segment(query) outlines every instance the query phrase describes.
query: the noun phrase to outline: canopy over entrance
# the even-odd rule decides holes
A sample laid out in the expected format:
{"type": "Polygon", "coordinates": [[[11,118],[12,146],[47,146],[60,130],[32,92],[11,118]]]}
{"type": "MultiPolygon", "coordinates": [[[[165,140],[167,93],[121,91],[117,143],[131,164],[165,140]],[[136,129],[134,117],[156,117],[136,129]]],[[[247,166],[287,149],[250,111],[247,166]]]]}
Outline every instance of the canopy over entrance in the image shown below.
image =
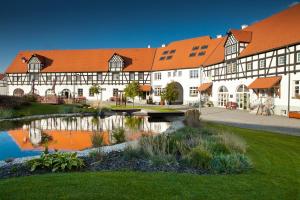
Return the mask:
{"type": "Polygon", "coordinates": [[[151,85],[141,85],[139,86],[140,90],[140,91],[145,92],[150,92],[152,89],[151,85]]]}
{"type": "Polygon", "coordinates": [[[282,77],[280,76],[276,76],[274,77],[270,77],[258,78],[251,83],[248,87],[250,89],[270,89],[278,85],[278,84],[281,80],[282,77]]]}
{"type": "Polygon", "coordinates": [[[198,88],[198,89],[200,92],[204,92],[211,88],[212,87],[212,83],[205,83],[201,84],[198,88]]]}

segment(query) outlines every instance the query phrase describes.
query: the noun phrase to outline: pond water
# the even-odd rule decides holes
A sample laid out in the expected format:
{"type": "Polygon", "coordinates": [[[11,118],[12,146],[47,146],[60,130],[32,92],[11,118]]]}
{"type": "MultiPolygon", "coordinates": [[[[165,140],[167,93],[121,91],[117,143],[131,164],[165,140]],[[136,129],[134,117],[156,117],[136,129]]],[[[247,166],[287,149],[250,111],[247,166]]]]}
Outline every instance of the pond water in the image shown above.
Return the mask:
{"type": "Polygon", "coordinates": [[[102,140],[103,145],[111,145],[116,142],[113,136],[114,129],[120,130],[121,129],[125,131],[125,137],[126,141],[136,140],[144,135],[150,135],[162,133],[169,128],[170,122],[163,121],[155,122],[151,122],[148,117],[131,117],[120,115],[115,115],[104,118],[96,117],[70,117],[66,118],[62,117],[58,118],[52,118],[42,119],[26,122],[19,122],[8,128],[7,124],[0,124],[0,128],[5,131],[0,131],[0,160],[5,160],[5,159],[39,155],[45,148],[46,145],[50,151],[58,150],[61,151],[77,151],[97,146],[95,136],[99,136],[102,140]]]}

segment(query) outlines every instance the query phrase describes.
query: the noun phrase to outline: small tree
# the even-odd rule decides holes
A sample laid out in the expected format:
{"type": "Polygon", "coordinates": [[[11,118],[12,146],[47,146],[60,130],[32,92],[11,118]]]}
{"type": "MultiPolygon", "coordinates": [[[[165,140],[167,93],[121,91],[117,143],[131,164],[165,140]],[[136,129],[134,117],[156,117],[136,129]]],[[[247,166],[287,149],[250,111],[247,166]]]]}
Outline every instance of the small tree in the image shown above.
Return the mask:
{"type": "Polygon", "coordinates": [[[134,106],[134,98],[140,94],[140,87],[138,83],[139,82],[132,81],[134,82],[132,82],[126,86],[125,90],[124,88],[125,96],[126,97],[128,97],[132,99],[133,103],[133,108],[134,106]]]}
{"type": "Polygon", "coordinates": [[[97,108],[99,108],[99,103],[98,96],[101,91],[101,87],[98,85],[97,84],[93,85],[90,89],[90,93],[95,94],[96,94],[97,100],[97,108]]]}
{"type": "Polygon", "coordinates": [[[161,98],[165,100],[169,103],[171,103],[171,102],[176,100],[177,99],[179,94],[178,89],[175,82],[170,82],[172,83],[168,83],[166,87],[162,93],[161,94],[161,98]]]}

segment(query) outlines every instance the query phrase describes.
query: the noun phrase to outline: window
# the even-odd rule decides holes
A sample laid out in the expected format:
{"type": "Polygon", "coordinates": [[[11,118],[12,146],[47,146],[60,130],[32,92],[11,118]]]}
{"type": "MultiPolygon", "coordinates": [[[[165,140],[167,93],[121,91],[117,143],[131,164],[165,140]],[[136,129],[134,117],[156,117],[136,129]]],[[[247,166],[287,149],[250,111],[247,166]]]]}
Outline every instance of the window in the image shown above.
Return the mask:
{"type": "Polygon", "coordinates": [[[201,46],[201,49],[204,50],[208,48],[208,45],[205,45],[201,46]]]}
{"type": "Polygon", "coordinates": [[[300,63],[300,52],[297,52],[296,57],[296,62],[299,63],[300,63]]]}
{"type": "Polygon", "coordinates": [[[219,69],[215,69],[215,75],[219,75],[219,69]]]}
{"type": "Polygon", "coordinates": [[[97,79],[98,81],[102,81],[102,73],[97,73],[97,79]]]}
{"type": "Polygon", "coordinates": [[[232,51],[231,46],[228,46],[226,49],[227,55],[231,54],[232,52],[231,53],[231,49],[232,51]]]}
{"type": "Polygon", "coordinates": [[[156,96],[160,96],[161,94],[162,88],[160,87],[155,87],[154,90],[154,95],[156,96]]]}
{"type": "Polygon", "coordinates": [[[171,77],[171,72],[168,72],[168,77],[171,77]]]}
{"type": "Polygon", "coordinates": [[[295,94],[294,93],[295,97],[300,98],[300,81],[298,80],[294,82],[294,92],[295,94]]]}
{"type": "Polygon", "coordinates": [[[279,56],[278,59],[278,65],[281,66],[281,65],[285,65],[285,61],[286,63],[285,59],[286,61],[285,56],[279,56]]]}
{"type": "Polygon", "coordinates": [[[172,59],[173,56],[167,56],[166,60],[167,59],[168,60],[172,59]]]}
{"type": "Polygon", "coordinates": [[[94,96],[94,92],[93,94],[92,89],[89,89],[89,96],[92,97],[94,96]]]}
{"type": "Polygon", "coordinates": [[[192,51],[195,51],[199,49],[199,46],[194,46],[192,49],[192,51]]]}
{"type": "Polygon", "coordinates": [[[236,53],[237,48],[235,47],[237,47],[236,44],[234,45],[232,45],[232,53],[236,53]]]}
{"type": "Polygon", "coordinates": [[[232,72],[232,64],[230,63],[231,64],[227,64],[227,74],[231,74],[232,72]]]}
{"type": "Polygon", "coordinates": [[[259,60],[259,68],[264,68],[266,63],[265,64],[265,60],[259,60]]]}
{"type": "Polygon", "coordinates": [[[177,70],[173,71],[173,76],[174,78],[177,74],[177,71],[175,71],[177,70]]]}
{"type": "Polygon", "coordinates": [[[178,76],[182,77],[180,76],[182,76],[182,71],[178,71],[178,76]]]}
{"type": "Polygon", "coordinates": [[[231,69],[232,73],[236,73],[237,69],[237,64],[236,63],[232,63],[232,71],[231,69]]]}
{"type": "Polygon", "coordinates": [[[138,78],[139,80],[143,80],[144,78],[144,73],[143,72],[139,72],[138,74],[138,78]]]}
{"type": "Polygon", "coordinates": [[[193,52],[194,53],[190,53],[189,56],[189,57],[193,57],[197,54],[193,52]]]}
{"type": "Polygon", "coordinates": [[[198,88],[196,87],[190,87],[189,89],[189,93],[191,97],[194,97],[198,95],[198,88]]]}
{"type": "Polygon", "coordinates": [[[114,73],[112,74],[113,76],[113,80],[119,80],[120,78],[120,74],[118,73],[114,73]]]}
{"type": "Polygon", "coordinates": [[[176,51],[177,50],[172,50],[171,49],[170,54],[174,54],[176,51]]]}
{"type": "Polygon", "coordinates": [[[47,75],[46,77],[46,81],[51,81],[52,80],[52,76],[51,75],[47,75]]]}
{"type": "Polygon", "coordinates": [[[93,80],[93,75],[88,75],[87,78],[88,82],[92,82],[93,80]]]}
{"type": "Polygon", "coordinates": [[[211,71],[212,72],[210,69],[208,72],[207,70],[207,77],[211,77],[212,75],[211,71]]]}
{"type": "Polygon", "coordinates": [[[165,57],[160,57],[160,61],[161,61],[165,60],[165,57]]]}
{"type": "Polygon", "coordinates": [[[203,52],[199,52],[198,55],[198,56],[202,56],[205,55],[205,51],[201,51],[203,52]]]}
{"type": "Polygon", "coordinates": [[[252,64],[253,63],[249,62],[246,64],[246,69],[247,71],[251,71],[252,69],[252,64]]]}
{"type": "Polygon", "coordinates": [[[164,55],[168,54],[169,51],[167,50],[162,53],[164,55]]]}
{"type": "Polygon", "coordinates": [[[129,76],[129,80],[134,80],[135,78],[135,73],[134,72],[130,72],[129,76]]]}
{"type": "Polygon", "coordinates": [[[18,76],[13,76],[13,82],[17,82],[18,80],[18,76]]]}
{"type": "Polygon", "coordinates": [[[154,73],[154,80],[161,80],[161,73],[154,73]]]}
{"type": "Polygon", "coordinates": [[[78,89],[78,96],[82,97],[83,95],[83,89],[79,88],[78,89]]]}
{"type": "Polygon", "coordinates": [[[190,70],[190,78],[198,78],[198,70],[190,70]]]}
{"type": "Polygon", "coordinates": [[[31,74],[29,76],[29,80],[31,81],[35,81],[39,79],[39,75],[36,73],[31,74]]]}
{"type": "Polygon", "coordinates": [[[66,80],[67,82],[71,82],[72,80],[72,76],[70,75],[66,75],[66,80]]]}

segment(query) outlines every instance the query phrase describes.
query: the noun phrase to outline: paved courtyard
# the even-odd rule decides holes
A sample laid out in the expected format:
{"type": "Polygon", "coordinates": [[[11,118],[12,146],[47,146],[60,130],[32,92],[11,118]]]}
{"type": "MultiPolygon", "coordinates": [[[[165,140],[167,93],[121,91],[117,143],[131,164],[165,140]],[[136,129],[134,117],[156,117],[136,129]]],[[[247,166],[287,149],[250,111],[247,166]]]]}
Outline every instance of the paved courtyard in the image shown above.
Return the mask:
{"type": "Polygon", "coordinates": [[[264,116],[252,114],[246,111],[238,110],[227,110],[227,109],[212,107],[214,108],[202,108],[201,112],[202,114],[202,119],[206,121],[210,121],[222,123],[227,125],[238,126],[236,127],[246,128],[269,131],[293,135],[300,136],[300,119],[291,119],[286,117],[280,116],[264,116]]]}

